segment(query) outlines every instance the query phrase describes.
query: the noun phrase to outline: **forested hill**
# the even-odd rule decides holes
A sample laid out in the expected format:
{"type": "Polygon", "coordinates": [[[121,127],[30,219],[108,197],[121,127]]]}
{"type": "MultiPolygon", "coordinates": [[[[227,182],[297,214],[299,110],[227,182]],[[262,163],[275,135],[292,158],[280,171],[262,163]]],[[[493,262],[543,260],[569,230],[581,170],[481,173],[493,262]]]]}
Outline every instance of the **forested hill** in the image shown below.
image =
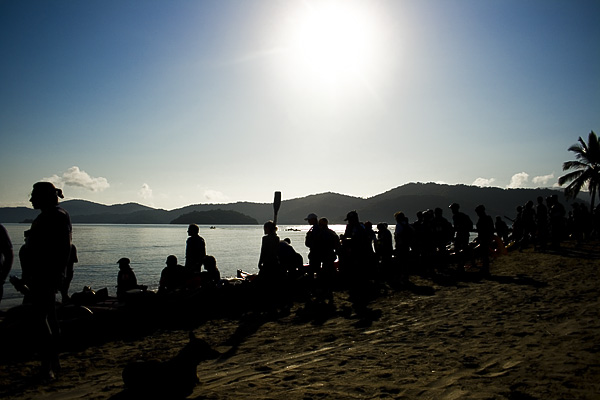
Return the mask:
{"type": "MultiPolygon", "coordinates": [[[[343,224],[346,213],[351,210],[357,210],[361,220],[365,221],[394,223],[393,214],[397,211],[402,211],[413,221],[417,212],[430,208],[442,207],[446,217],[450,217],[449,205],[453,202],[460,203],[462,211],[475,218],[474,208],[480,204],[484,204],[489,215],[515,218],[517,205],[523,205],[530,200],[535,202],[538,195],[544,198],[557,193],[560,202],[570,209],[562,190],[546,189],[514,189],[486,188],[464,185],[448,185],[432,183],[409,183],[373,197],[361,198],[333,193],[322,193],[294,199],[285,200],[285,192],[278,216],[278,225],[305,224],[304,218],[311,212],[327,217],[332,224],[343,224]]],[[[229,217],[221,211],[234,211],[242,215],[243,221],[255,221],[259,224],[273,218],[273,206],[269,203],[259,203],[241,202],[226,204],[197,204],[173,210],[156,209],[133,203],[108,206],[82,200],[62,201],[61,206],[69,212],[74,223],[158,224],[168,224],[187,214],[194,213],[209,213],[192,215],[201,216],[212,225],[231,223],[229,217]]],[[[24,207],[0,208],[0,222],[5,223],[33,220],[39,211],[24,207]]],[[[588,205],[587,201],[576,199],[575,201],[588,205]]],[[[583,193],[578,197],[587,199],[587,193],[583,193]]]]}

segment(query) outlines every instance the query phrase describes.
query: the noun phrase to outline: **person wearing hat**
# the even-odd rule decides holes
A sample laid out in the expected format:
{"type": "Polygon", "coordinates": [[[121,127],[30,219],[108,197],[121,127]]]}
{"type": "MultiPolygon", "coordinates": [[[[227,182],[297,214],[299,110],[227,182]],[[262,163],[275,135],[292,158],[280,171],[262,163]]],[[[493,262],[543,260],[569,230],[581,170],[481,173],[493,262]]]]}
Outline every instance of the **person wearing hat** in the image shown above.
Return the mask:
{"type": "Polygon", "coordinates": [[[65,210],[58,206],[58,198],[64,198],[62,191],[49,182],[38,182],[33,185],[30,201],[34,209],[41,210],[40,214],[34,220],[28,233],[27,244],[23,246],[22,256],[27,259],[28,271],[23,277],[29,289],[28,298],[32,306],[32,314],[34,318],[35,329],[39,336],[37,342],[41,359],[41,379],[46,380],[55,380],[55,374],[60,368],[58,346],[60,335],[58,320],[56,315],[55,304],[56,294],[62,286],[70,256],[72,241],[72,227],[69,214],[65,210]]]}
{"type": "Polygon", "coordinates": [[[158,293],[167,293],[175,291],[184,287],[187,279],[186,268],[178,264],[178,258],[174,255],[169,255],[166,260],[166,267],[162,270],[160,279],[158,293]]]}

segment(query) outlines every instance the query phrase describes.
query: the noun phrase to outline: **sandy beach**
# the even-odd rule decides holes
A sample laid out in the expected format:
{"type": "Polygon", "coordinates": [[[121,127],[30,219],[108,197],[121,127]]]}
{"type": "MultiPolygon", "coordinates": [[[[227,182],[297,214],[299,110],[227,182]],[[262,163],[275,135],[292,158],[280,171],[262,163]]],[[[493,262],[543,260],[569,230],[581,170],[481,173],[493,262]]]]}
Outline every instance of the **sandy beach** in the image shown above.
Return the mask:
{"type": "MultiPolygon", "coordinates": [[[[412,278],[412,289],[386,287],[370,303],[367,310],[358,315],[353,311],[346,292],[335,293],[336,310],[318,319],[301,304],[295,304],[289,313],[277,315],[247,315],[241,318],[209,320],[193,330],[223,355],[219,359],[202,362],[197,369],[200,382],[189,399],[380,399],[592,399],[600,397],[600,246],[598,242],[577,246],[569,242],[558,252],[514,251],[493,261],[490,278],[465,280],[412,278]]],[[[168,360],[189,341],[186,330],[159,331],[144,337],[114,340],[100,345],[61,354],[62,372],[57,380],[48,384],[37,383],[31,379],[38,367],[37,360],[1,361],[0,397],[4,399],[121,399],[132,398],[124,389],[121,373],[126,363],[153,358],[168,360]]]]}

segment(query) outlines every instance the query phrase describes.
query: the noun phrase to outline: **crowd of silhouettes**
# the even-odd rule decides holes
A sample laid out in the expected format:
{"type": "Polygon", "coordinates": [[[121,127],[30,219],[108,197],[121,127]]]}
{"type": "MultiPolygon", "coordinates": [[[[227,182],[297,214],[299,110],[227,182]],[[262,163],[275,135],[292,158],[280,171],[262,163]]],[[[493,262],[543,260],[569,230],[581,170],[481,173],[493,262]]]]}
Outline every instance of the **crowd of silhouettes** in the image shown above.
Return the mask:
{"type": "Polygon", "coordinates": [[[361,221],[356,211],[348,212],[345,219],[347,223],[343,234],[338,235],[328,227],[328,220],[311,212],[305,219],[310,226],[305,239],[305,245],[308,249],[308,266],[297,263],[292,267],[283,267],[283,252],[279,246],[280,240],[276,233],[277,228],[272,221],[265,222],[265,235],[262,242],[258,276],[269,282],[280,282],[285,277],[296,279],[307,276],[314,280],[315,287],[327,294],[324,299],[329,299],[336,282],[343,282],[351,291],[369,281],[394,279],[406,283],[411,273],[429,277],[438,272],[463,274],[468,271],[478,272],[482,278],[490,275],[490,264],[493,257],[511,250],[524,250],[531,247],[537,251],[557,250],[565,239],[571,238],[580,243],[599,233],[598,225],[600,205],[593,216],[584,205],[573,203],[571,212],[567,213],[555,194],[545,199],[541,197],[518,206],[514,217],[489,215],[484,205],[479,205],[472,210],[476,217],[474,221],[455,202],[448,206],[452,217],[446,218],[442,208],[428,209],[417,212],[413,222],[401,211],[394,213],[396,224],[393,234],[385,222],[376,223],[376,232],[371,221],[361,221]]]}
{"type": "MultiPolygon", "coordinates": [[[[257,274],[252,281],[267,304],[285,294],[287,286],[281,283],[310,282],[311,292],[320,302],[332,304],[334,289],[340,285],[349,290],[351,297],[361,298],[366,282],[389,281],[407,283],[411,273],[429,277],[441,272],[446,273],[450,270],[462,274],[475,268],[483,277],[490,276],[490,258],[511,249],[522,251],[531,248],[537,251],[558,250],[565,239],[571,238],[579,245],[591,238],[600,236],[600,205],[591,213],[584,204],[572,203],[570,212],[559,202],[557,194],[545,198],[540,197],[516,207],[514,217],[488,215],[484,204],[473,209],[477,218],[475,222],[455,202],[449,206],[451,217],[447,219],[442,208],[428,209],[417,212],[413,222],[402,210],[394,214],[395,228],[392,234],[386,222],[378,222],[374,231],[372,221],[361,221],[356,210],[347,212],[344,232],[340,235],[330,228],[328,219],[311,212],[305,219],[310,226],[305,237],[305,245],[308,249],[308,265],[287,238],[282,241],[277,234],[277,227],[273,221],[264,222],[257,274]]],[[[52,379],[60,366],[57,347],[59,328],[55,308],[55,294],[61,292],[63,303],[70,301],[68,293],[78,252],[71,242],[72,227],[68,213],[58,206],[58,198],[63,198],[62,191],[47,182],[38,182],[33,187],[30,200],[34,208],[42,211],[24,234],[25,242],[19,252],[23,278],[11,277],[11,283],[25,295],[25,301],[32,305],[32,319],[44,377],[52,379]]],[[[160,277],[158,295],[188,290],[219,287],[222,282],[216,259],[206,253],[206,242],[199,234],[199,226],[190,223],[187,233],[185,266],[180,265],[175,255],[169,255],[160,277]]],[[[118,260],[117,297],[123,301],[133,292],[146,291],[147,286],[139,284],[129,258],[118,260]]],[[[13,259],[12,244],[5,229],[0,224],[0,279],[4,282],[10,271],[13,259]]]]}

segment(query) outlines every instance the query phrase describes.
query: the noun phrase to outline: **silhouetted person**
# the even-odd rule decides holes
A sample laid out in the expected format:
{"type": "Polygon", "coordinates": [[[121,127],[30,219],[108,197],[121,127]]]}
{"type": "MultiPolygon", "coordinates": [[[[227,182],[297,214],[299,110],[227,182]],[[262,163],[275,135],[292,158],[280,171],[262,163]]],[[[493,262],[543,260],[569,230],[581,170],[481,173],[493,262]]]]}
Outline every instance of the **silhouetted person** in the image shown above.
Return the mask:
{"type": "Polygon", "coordinates": [[[119,266],[119,270],[117,278],[117,297],[120,299],[124,299],[125,294],[129,291],[135,289],[146,289],[147,287],[143,285],[138,285],[137,278],[135,274],[130,265],[130,260],[127,258],[121,258],[117,263],[119,266]]]}
{"type": "Polygon", "coordinates": [[[282,268],[286,273],[288,277],[292,279],[298,277],[302,269],[303,265],[303,256],[296,251],[291,244],[291,240],[288,238],[284,238],[286,239],[281,240],[279,244],[278,257],[282,268]]]}
{"type": "Polygon", "coordinates": [[[536,217],[535,212],[534,205],[532,201],[528,201],[522,211],[521,220],[522,218],[523,233],[522,238],[520,242],[520,251],[528,247],[529,243],[535,240],[536,232],[536,217]]]}
{"type": "Polygon", "coordinates": [[[370,275],[367,271],[372,267],[369,264],[372,251],[371,239],[363,224],[360,223],[358,215],[356,211],[349,211],[344,221],[347,221],[346,229],[342,238],[342,249],[344,257],[344,267],[352,277],[358,279],[359,274],[363,278],[370,275]]]}
{"type": "Polygon", "coordinates": [[[490,246],[493,240],[494,232],[494,223],[491,217],[486,214],[484,205],[478,205],[475,210],[478,216],[478,220],[476,226],[478,235],[476,239],[478,255],[479,255],[482,261],[482,266],[481,270],[484,275],[489,275],[489,256],[490,246]]]}
{"type": "Polygon", "coordinates": [[[333,230],[328,227],[328,219],[323,217],[319,219],[319,233],[316,245],[316,251],[321,264],[317,270],[317,277],[325,287],[330,288],[334,281],[336,273],[335,262],[340,249],[340,238],[333,230]]]}
{"type": "Polygon", "coordinates": [[[549,210],[549,217],[551,241],[554,248],[560,248],[560,243],[564,238],[566,234],[566,212],[564,207],[558,200],[558,195],[553,195],[547,198],[547,202],[549,210]]]}
{"type": "Polygon", "coordinates": [[[396,222],[394,234],[395,245],[396,255],[400,260],[405,260],[409,255],[410,248],[414,235],[414,231],[407,218],[404,213],[399,211],[394,214],[394,217],[396,222]]]}
{"type": "Polygon", "coordinates": [[[189,236],[186,242],[186,256],[185,267],[193,274],[199,274],[206,255],[206,244],[204,239],[199,234],[199,227],[195,224],[190,224],[187,231],[189,236]]]}
{"type": "Polygon", "coordinates": [[[433,218],[431,222],[432,232],[434,244],[438,251],[445,252],[447,245],[452,241],[454,234],[453,226],[443,215],[443,210],[439,207],[435,209],[433,218]]]}
{"type": "Polygon", "coordinates": [[[271,283],[283,277],[278,256],[279,246],[280,240],[276,232],[277,228],[273,222],[274,221],[267,221],[263,227],[265,235],[262,238],[261,248],[258,265],[259,271],[259,276],[264,283],[271,283]]]}
{"type": "Polygon", "coordinates": [[[517,214],[514,220],[512,220],[512,233],[511,237],[512,241],[516,244],[520,243],[523,237],[524,228],[523,227],[523,220],[522,216],[523,212],[523,206],[517,206],[516,209],[517,214]]]}
{"type": "Polygon", "coordinates": [[[536,244],[541,250],[545,250],[549,239],[548,209],[544,203],[543,197],[539,196],[537,197],[536,216],[536,221],[537,231],[536,244]]]}
{"type": "Polygon", "coordinates": [[[496,216],[495,227],[496,234],[502,239],[505,244],[508,244],[509,236],[509,229],[507,224],[502,220],[501,216],[496,216]]]}
{"type": "Polygon", "coordinates": [[[0,290],[0,301],[2,300],[3,294],[3,286],[5,281],[9,274],[12,267],[14,255],[13,250],[12,243],[8,234],[4,226],[0,225],[0,290]]]}
{"type": "Polygon", "coordinates": [[[473,223],[468,215],[460,211],[460,205],[457,203],[453,203],[448,207],[451,209],[453,216],[452,216],[454,232],[455,232],[454,241],[455,247],[455,252],[459,252],[468,248],[470,233],[473,229],[473,223]]]}
{"type": "Polygon", "coordinates": [[[207,255],[204,260],[204,266],[205,270],[201,274],[201,286],[205,288],[208,287],[216,287],[220,283],[221,277],[220,272],[217,266],[216,258],[211,255],[207,255]]]}
{"type": "Polygon", "coordinates": [[[28,297],[32,305],[34,320],[38,334],[39,353],[42,360],[42,379],[55,379],[55,374],[60,368],[58,348],[60,333],[55,307],[55,295],[62,285],[71,251],[72,229],[70,218],[67,212],[58,206],[58,198],[64,198],[61,189],[55,188],[53,184],[48,182],[38,182],[33,185],[30,201],[35,209],[42,211],[33,222],[27,236],[27,242],[22,247],[22,252],[26,266],[23,275],[24,280],[29,289],[28,297]]]}
{"type": "Polygon", "coordinates": [[[166,267],[162,270],[158,289],[159,293],[170,293],[184,288],[187,278],[187,271],[182,265],[178,264],[178,258],[174,255],[169,255],[166,260],[166,267]]]}
{"type": "Polygon", "coordinates": [[[78,262],[77,251],[75,245],[71,245],[71,251],[67,265],[65,276],[62,286],[60,290],[61,294],[62,303],[67,303],[70,299],[68,293],[72,279],[74,275],[74,264],[78,262]]]}
{"type": "Polygon", "coordinates": [[[315,274],[317,273],[322,261],[319,254],[317,240],[318,242],[319,232],[318,216],[314,213],[310,213],[305,219],[312,227],[307,231],[305,238],[305,246],[309,248],[308,258],[311,273],[315,274]]]}
{"type": "Polygon", "coordinates": [[[388,228],[388,224],[384,222],[377,223],[377,238],[375,244],[375,252],[378,258],[382,271],[387,278],[391,272],[391,268],[393,253],[393,241],[392,234],[388,228]]]}

